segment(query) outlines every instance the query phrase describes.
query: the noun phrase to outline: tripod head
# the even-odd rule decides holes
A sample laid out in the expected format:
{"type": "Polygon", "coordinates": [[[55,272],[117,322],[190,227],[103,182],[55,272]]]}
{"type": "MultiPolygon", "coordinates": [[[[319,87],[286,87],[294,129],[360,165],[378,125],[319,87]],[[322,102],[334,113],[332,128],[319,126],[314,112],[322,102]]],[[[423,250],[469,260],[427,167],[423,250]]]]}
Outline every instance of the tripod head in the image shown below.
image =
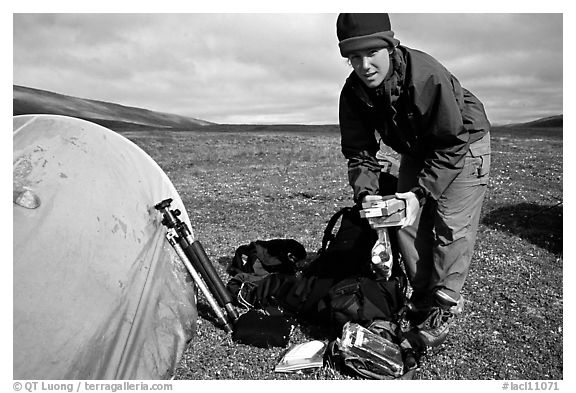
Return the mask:
{"type": "Polygon", "coordinates": [[[161,223],[165,226],[170,229],[174,229],[180,237],[185,239],[191,237],[191,242],[193,242],[193,234],[186,224],[178,218],[181,214],[181,211],[178,209],[171,210],[170,206],[173,200],[170,198],[168,198],[155,205],[155,209],[161,212],[163,216],[161,223]]]}

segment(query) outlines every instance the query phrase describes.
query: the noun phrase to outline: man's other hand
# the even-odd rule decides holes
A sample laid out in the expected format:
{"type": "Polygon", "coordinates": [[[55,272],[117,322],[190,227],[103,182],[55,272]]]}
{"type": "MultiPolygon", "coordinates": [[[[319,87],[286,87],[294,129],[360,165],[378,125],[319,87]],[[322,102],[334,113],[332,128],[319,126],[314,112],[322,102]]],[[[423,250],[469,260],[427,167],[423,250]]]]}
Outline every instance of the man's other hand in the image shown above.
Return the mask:
{"type": "Polygon", "coordinates": [[[404,200],[406,204],[406,217],[401,228],[404,228],[411,225],[415,222],[417,216],[420,208],[419,202],[414,192],[410,191],[405,193],[395,193],[396,198],[404,200]]]}

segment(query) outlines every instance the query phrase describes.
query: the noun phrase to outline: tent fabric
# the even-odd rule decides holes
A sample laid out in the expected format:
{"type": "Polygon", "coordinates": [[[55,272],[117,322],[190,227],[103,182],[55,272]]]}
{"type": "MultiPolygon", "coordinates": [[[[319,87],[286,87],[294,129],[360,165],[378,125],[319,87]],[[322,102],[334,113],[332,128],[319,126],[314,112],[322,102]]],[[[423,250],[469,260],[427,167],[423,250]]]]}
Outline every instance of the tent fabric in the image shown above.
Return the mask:
{"type": "Polygon", "coordinates": [[[14,116],[13,151],[13,323],[13,379],[159,379],[168,377],[175,368],[196,327],[197,312],[194,286],[185,267],[165,239],[165,228],[154,205],[164,199],[173,198],[172,207],[182,211],[181,219],[190,226],[189,218],[177,192],[165,173],[145,152],[123,136],[93,123],[69,117],[48,115],[14,116]]]}

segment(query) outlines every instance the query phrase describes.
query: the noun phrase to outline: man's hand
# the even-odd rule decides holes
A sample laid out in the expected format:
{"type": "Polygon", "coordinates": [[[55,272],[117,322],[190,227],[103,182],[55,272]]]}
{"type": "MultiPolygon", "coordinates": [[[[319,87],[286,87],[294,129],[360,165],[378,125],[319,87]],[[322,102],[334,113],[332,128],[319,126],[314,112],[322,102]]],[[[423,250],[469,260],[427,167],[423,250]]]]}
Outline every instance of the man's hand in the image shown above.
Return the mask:
{"type": "Polygon", "coordinates": [[[403,224],[400,228],[404,228],[413,224],[415,221],[420,208],[420,204],[414,192],[410,191],[405,193],[395,193],[396,198],[400,199],[405,200],[406,206],[406,217],[403,224]]]}

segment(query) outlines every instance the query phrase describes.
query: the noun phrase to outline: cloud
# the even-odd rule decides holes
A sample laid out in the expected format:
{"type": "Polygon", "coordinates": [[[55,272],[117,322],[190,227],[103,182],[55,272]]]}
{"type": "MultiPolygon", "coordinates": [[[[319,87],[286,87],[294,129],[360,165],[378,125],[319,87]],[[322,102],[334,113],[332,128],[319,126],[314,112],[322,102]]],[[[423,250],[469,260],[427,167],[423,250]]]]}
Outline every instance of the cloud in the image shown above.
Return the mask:
{"type": "MultiPolygon", "coordinates": [[[[103,100],[185,115],[216,122],[261,122],[336,123],[339,91],[350,69],[338,53],[335,29],[336,14],[222,14],[14,14],[14,83],[80,97],[103,100]]],[[[562,106],[562,14],[391,14],[393,28],[403,44],[428,52],[444,64],[469,88],[483,99],[493,122],[507,122],[518,118],[530,120],[543,111],[561,113],[562,106]]]]}
{"type": "Polygon", "coordinates": [[[403,44],[424,50],[438,59],[468,88],[483,100],[489,116],[496,123],[531,120],[542,115],[553,115],[562,113],[563,53],[563,19],[562,14],[392,14],[393,26],[403,44]]]}

